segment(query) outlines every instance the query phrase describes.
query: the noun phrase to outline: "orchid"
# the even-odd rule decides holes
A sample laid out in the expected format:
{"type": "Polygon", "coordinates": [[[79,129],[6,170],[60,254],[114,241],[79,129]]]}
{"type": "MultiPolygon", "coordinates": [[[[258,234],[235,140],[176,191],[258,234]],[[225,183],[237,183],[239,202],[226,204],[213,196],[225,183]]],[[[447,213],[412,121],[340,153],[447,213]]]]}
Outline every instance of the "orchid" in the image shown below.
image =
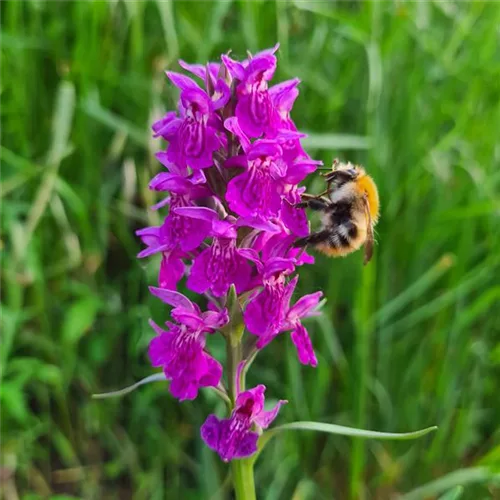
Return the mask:
{"type": "Polygon", "coordinates": [[[236,399],[234,407],[229,418],[221,420],[214,415],[209,416],[201,428],[201,435],[207,446],[216,451],[225,463],[236,458],[243,458],[253,455],[257,450],[257,443],[260,431],[269,427],[276,417],[281,406],[288,401],[281,400],[270,410],[264,410],[264,394],[266,387],[262,384],[250,390],[242,391],[239,384],[240,376],[245,363],[241,362],[236,373],[236,399]]]}
{"type": "Polygon", "coordinates": [[[155,154],[164,168],[150,181],[149,189],[169,195],[152,207],[158,211],[168,205],[169,211],[160,225],[143,228],[136,232],[146,246],[137,256],[141,258],[161,254],[158,287],[150,287],[150,292],[171,307],[171,319],[162,327],[150,321],[156,336],[150,341],[149,356],[153,366],[162,368],[173,396],[181,400],[194,399],[202,388],[212,388],[230,402],[231,413],[226,420],[211,415],[202,427],[202,436],[208,446],[218,452],[224,461],[250,456],[257,451],[259,433],[273,421],[283,400],[270,412],[264,411],[264,385],[245,390],[244,372],[235,373],[237,361],[242,366],[280,334],[288,331],[301,363],[315,367],[318,363],[309,334],[302,323],[303,318],[316,314],[322,292],[309,294],[290,304],[297,285],[296,267],[315,262],[305,250],[294,247],[295,239],[309,235],[309,226],[304,208],[297,208],[305,188],[298,185],[322,163],[310,158],[300,144],[304,134],[300,133],[291,118],[292,106],[299,93],[298,78],[271,86],[277,63],[277,45],[240,61],[223,54],[221,60],[204,66],[180,61],[180,66],[192,76],[173,71],[167,71],[168,80],[179,90],[178,112],[170,111],[153,124],[153,133],[167,142],[166,149],[155,154]],[[225,387],[222,364],[211,354],[209,338],[218,331],[225,337],[229,347],[225,379],[229,385],[225,387]],[[183,282],[190,291],[206,298],[208,311],[202,312],[198,305],[176,291],[183,282]],[[254,349],[244,360],[240,349],[243,334],[254,349]]]}
{"type": "MultiPolygon", "coordinates": [[[[168,380],[171,395],[181,401],[195,399],[202,390],[213,390],[227,405],[226,419],[210,414],[201,427],[201,439],[226,462],[231,462],[233,482],[237,500],[254,500],[253,464],[259,451],[281,427],[270,428],[285,400],[278,400],[271,409],[264,410],[266,388],[262,383],[246,390],[246,373],[261,351],[279,336],[294,344],[300,364],[316,367],[319,361],[304,320],[320,313],[321,290],[295,298],[298,282],[297,267],[315,263],[304,248],[293,247],[296,240],[310,234],[305,210],[299,206],[305,188],[299,184],[322,163],[309,157],[301,143],[302,137],[291,117],[292,107],[299,94],[297,78],[269,86],[277,67],[277,46],[240,61],[223,54],[220,61],[201,65],[178,62],[193,78],[174,71],[167,72],[168,79],[179,91],[178,109],[167,113],[152,125],[154,135],[167,141],[166,149],[155,154],[163,168],[149,183],[150,190],[168,195],[151,208],[161,211],[169,206],[160,224],[143,228],[136,233],[145,246],[137,257],[161,256],[157,284],[148,289],[170,309],[170,318],[161,325],[149,320],[154,334],[150,340],[148,353],[152,366],[163,370],[137,383],[133,388],[153,380],[168,380]],[[216,335],[221,335],[226,345],[226,358],[220,361],[212,344],[216,335]],[[177,290],[188,288],[192,300],[177,290]]],[[[388,434],[314,422],[297,422],[280,426],[284,429],[307,429],[367,437],[417,437],[429,432],[431,428],[405,435],[388,434]]],[[[110,394],[124,394],[128,389],[110,394]]]]}

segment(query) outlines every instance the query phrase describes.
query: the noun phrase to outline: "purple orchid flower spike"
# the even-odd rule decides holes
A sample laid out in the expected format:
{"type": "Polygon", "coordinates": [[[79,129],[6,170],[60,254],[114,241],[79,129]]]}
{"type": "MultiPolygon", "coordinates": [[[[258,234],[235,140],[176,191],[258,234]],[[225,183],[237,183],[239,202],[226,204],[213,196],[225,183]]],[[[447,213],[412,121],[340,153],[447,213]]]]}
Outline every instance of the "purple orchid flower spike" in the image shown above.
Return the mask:
{"type": "Polygon", "coordinates": [[[209,355],[205,350],[206,334],[212,333],[226,324],[229,320],[227,310],[201,312],[198,306],[178,292],[158,288],[150,287],[151,293],[173,307],[172,316],[177,323],[167,322],[167,330],[163,330],[151,320],[150,324],[157,333],[157,337],[153,338],[149,346],[149,356],[154,367],[162,367],[166,377],[171,381],[170,388],[172,395],[180,400],[195,399],[200,387],[216,387],[220,382],[222,375],[222,367],[219,362],[209,355]]]}
{"type": "Polygon", "coordinates": [[[239,61],[222,54],[220,63],[194,64],[178,61],[187,74],[167,72],[168,79],[180,92],[177,112],[170,112],[152,125],[154,136],[168,141],[167,147],[155,155],[164,168],[150,181],[149,188],[168,195],[152,209],[170,208],[161,225],[141,229],[137,233],[146,247],[137,256],[161,255],[157,287],[150,287],[151,293],[172,307],[169,320],[161,327],[150,321],[157,335],[150,341],[149,354],[153,366],[162,368],[173,396],[180,400],[195,399],[201,387],[213,387],[230,409],[225,420],[210,414],[201,428],[202,439],[226,461],[247,457],[256,452],[259,435],[276,417],[284,401],[280,401],[269,411],[264,410],[264,384],[245,391],[241,375],[245,364],[228,363],[227,380],[237,379],[228,389],[224,385],[221,365],[208,351],[207,342],[212,334],[221,329],[229,353],[228,360],[240,360],[245,347],[250,348],[251,358],[281,333],[289,332],[301,363],[315,367],[318,362],[308,333],[303,323],[304,318],[317,314],[321,292],[306,295],[292,302],[298,279],[296,267],[315,262],[313,257],[294,245],[297,239],[310,235],[305,209],[297,208],[305,188],[298,185],[322,163],[310,158],[300,143],[305,134],[298,131],[292,117],[292,107],[299,94],[297,78],[270,87],[276,68],[276,46],[239,61]],[[175,290],[186,274],[186,287],[209,301],[204,310],[175,290]]]}
{"type": "Polygon", "coordinates": [[[245,290],[249,282],[251,274],[251,265],[242,255],[241,249],[236,247],[237,228],[232,222],[225,220],[220,220],[216,211],[203,207],[192,207],[176,209],[177,214],[197,220],[203,220],[212,225],[210,234],[213,238],[212,245],[204,250],[195,258],[187,283],[187,287],[195,292],[200,293],[210,290],[215,297],[225,296],[233,283],[238,294],[245,290]]]}
{"type": "Polygon", "coordinates": [[[240,392],[239,387],[239,379],[244,362],[239,365],[237,372],[237,395],[233,411],[228,419],[220,419],[213,415],[209,416],[201,428],[201,435],[207,446],[217,452],[223,461],[228,462],[234,459],[244,458],[253,455],[257,450],[257,442],[262,429],[266,429],[274,421],[282,405],[288,402],[282,399],[269,411],[264,410],[265,394],[266,387],[261,384],[252,389],[240,392]]]}

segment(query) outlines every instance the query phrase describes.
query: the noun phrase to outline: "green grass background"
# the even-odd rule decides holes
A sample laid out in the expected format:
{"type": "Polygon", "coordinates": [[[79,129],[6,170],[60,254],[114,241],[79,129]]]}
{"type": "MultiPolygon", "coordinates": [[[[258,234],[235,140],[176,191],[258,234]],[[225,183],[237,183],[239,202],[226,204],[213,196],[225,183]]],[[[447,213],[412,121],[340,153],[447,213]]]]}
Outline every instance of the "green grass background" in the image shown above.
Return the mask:
{"type": "Polygon", "coordinates": [[[307,323],[320,360],[317,370],[299,365],[289,338],[280,337],[256,359],[249,383],[266,383],[270,397],[290,400],[277,421],[314,420],[400,433],[436,424],[440,431],[413,442],[377,442],[303,432],[283,433],[266,448],[257,465],[258,499],[476,499],[500,498],[500,332],[500,51],[499,44],[500,4],[495,2],[201,2],[57,2],[37,0],[1,2],[2,320],[2,454],[1,485],[5,499],[71,498],[94,499],[228,499],[227,467],[201,443],[198,430],[206,415],[220,404],[205,392],[194,402],[177,403],[160,383],[149,385],[119,400],[92,401],[90,394],[122,387],[152,373],[145,351],[152,335],[146,318],[167,319],[161,304],[147,295],[147,284],[154,282],[158,261],[140,262],[134,258],[140,247],[133,230],[158,221],[159,215],[146,209],[155,200],[146,183],[161,166],[152,156],[162,145],[150,139],[149,124],[176,103],[176,91],[165,81],[164,69],[178,70],[177,57],[201,63],[231,49],[236,57],[281,43],[276,81],[297,76],[303,81],[292,118],[311,135],[306,144],[311,155],[328,163],[336,156],[364,164],[380,186],[382,211],[373,263],[363,268],[361,252],[337,261],[319,257],[315,265],[301,270],[300,294],[322,289],[328,299],[324,316],[307,323]]]}

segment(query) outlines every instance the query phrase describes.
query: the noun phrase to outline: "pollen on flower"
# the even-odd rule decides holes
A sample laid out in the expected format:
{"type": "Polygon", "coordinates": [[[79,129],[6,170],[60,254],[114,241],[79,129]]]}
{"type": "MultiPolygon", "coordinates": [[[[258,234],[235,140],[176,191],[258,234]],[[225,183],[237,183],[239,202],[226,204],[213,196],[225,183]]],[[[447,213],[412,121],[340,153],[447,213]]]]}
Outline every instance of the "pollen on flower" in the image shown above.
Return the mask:
{"type": "Polygon", "coordinates": [[[276,46],[240,61],[223,54],[219,61],[201,65],[179,61],[180,67],[191,75],[169,71],[166,76],[179,92],[178,110],[168,112],[152,125],[153,134],[164,141],[164,149],[155,154],[163,168],[150,182],[150,189],[168,195],[152,207],[162,214],[162,224],[141,229],[137,233],[145,246],[137,257],[161,256],[157,286],[149,290],[170,308],[170,319],[161,327],[151,320],[154,333],[149,345],[149,356],[152,366],[161,368],[169,381],[171,394],[180,401],[195,399],[202,388],[211,389],[232,404],[226,419],[210,414],[201,428],[201,439],[225,461],[246,457],[256,453],[259,432],[271,424],[286,401],[281,400],[270,410],[264,410],[264,385],[245,390],[242,349],[235,344],[249,340],[240,336],[244,328],[252,346],[261,350],[281,334],[289,333],[300,363],[314,367],[318,363],[311,339],[301,320],[316,313],[322,292],[303,296],[291,304],[297,283],[296,267],[315,261],[304,250],[293,247],[294,240],[310,234],[304,210],[297,207],[304,189],[298,185],[322,163],[312,159],[302,147],[301,140],[305,135],[299,132],[292,118],[292,107],[299,94],[299,79],[272,84],[278,61],[276,46]],[[224,377],[222,363],[213,355],[211,337],[221,332],[240,365],[230,365],[224,377]],[[199,296],[193,302],[177,290],[186,288],[199,296]]]}

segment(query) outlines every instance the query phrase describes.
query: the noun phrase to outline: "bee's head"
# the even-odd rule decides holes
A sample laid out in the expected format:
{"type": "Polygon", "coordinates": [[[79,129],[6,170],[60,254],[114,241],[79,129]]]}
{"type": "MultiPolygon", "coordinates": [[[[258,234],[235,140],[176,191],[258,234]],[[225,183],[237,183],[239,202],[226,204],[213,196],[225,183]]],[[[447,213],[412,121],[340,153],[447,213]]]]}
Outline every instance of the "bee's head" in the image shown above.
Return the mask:
{"type": "Polygon", "coordinates": [[[364,171],[362,167],[353,164],[349,162],[347,163],[343,163],[336,159],[333,163],[331,171],[323,175],[326,181],[334,187],[337,188],[348,182],[356,180],[359,176],[364,174],[364,171]]]}

